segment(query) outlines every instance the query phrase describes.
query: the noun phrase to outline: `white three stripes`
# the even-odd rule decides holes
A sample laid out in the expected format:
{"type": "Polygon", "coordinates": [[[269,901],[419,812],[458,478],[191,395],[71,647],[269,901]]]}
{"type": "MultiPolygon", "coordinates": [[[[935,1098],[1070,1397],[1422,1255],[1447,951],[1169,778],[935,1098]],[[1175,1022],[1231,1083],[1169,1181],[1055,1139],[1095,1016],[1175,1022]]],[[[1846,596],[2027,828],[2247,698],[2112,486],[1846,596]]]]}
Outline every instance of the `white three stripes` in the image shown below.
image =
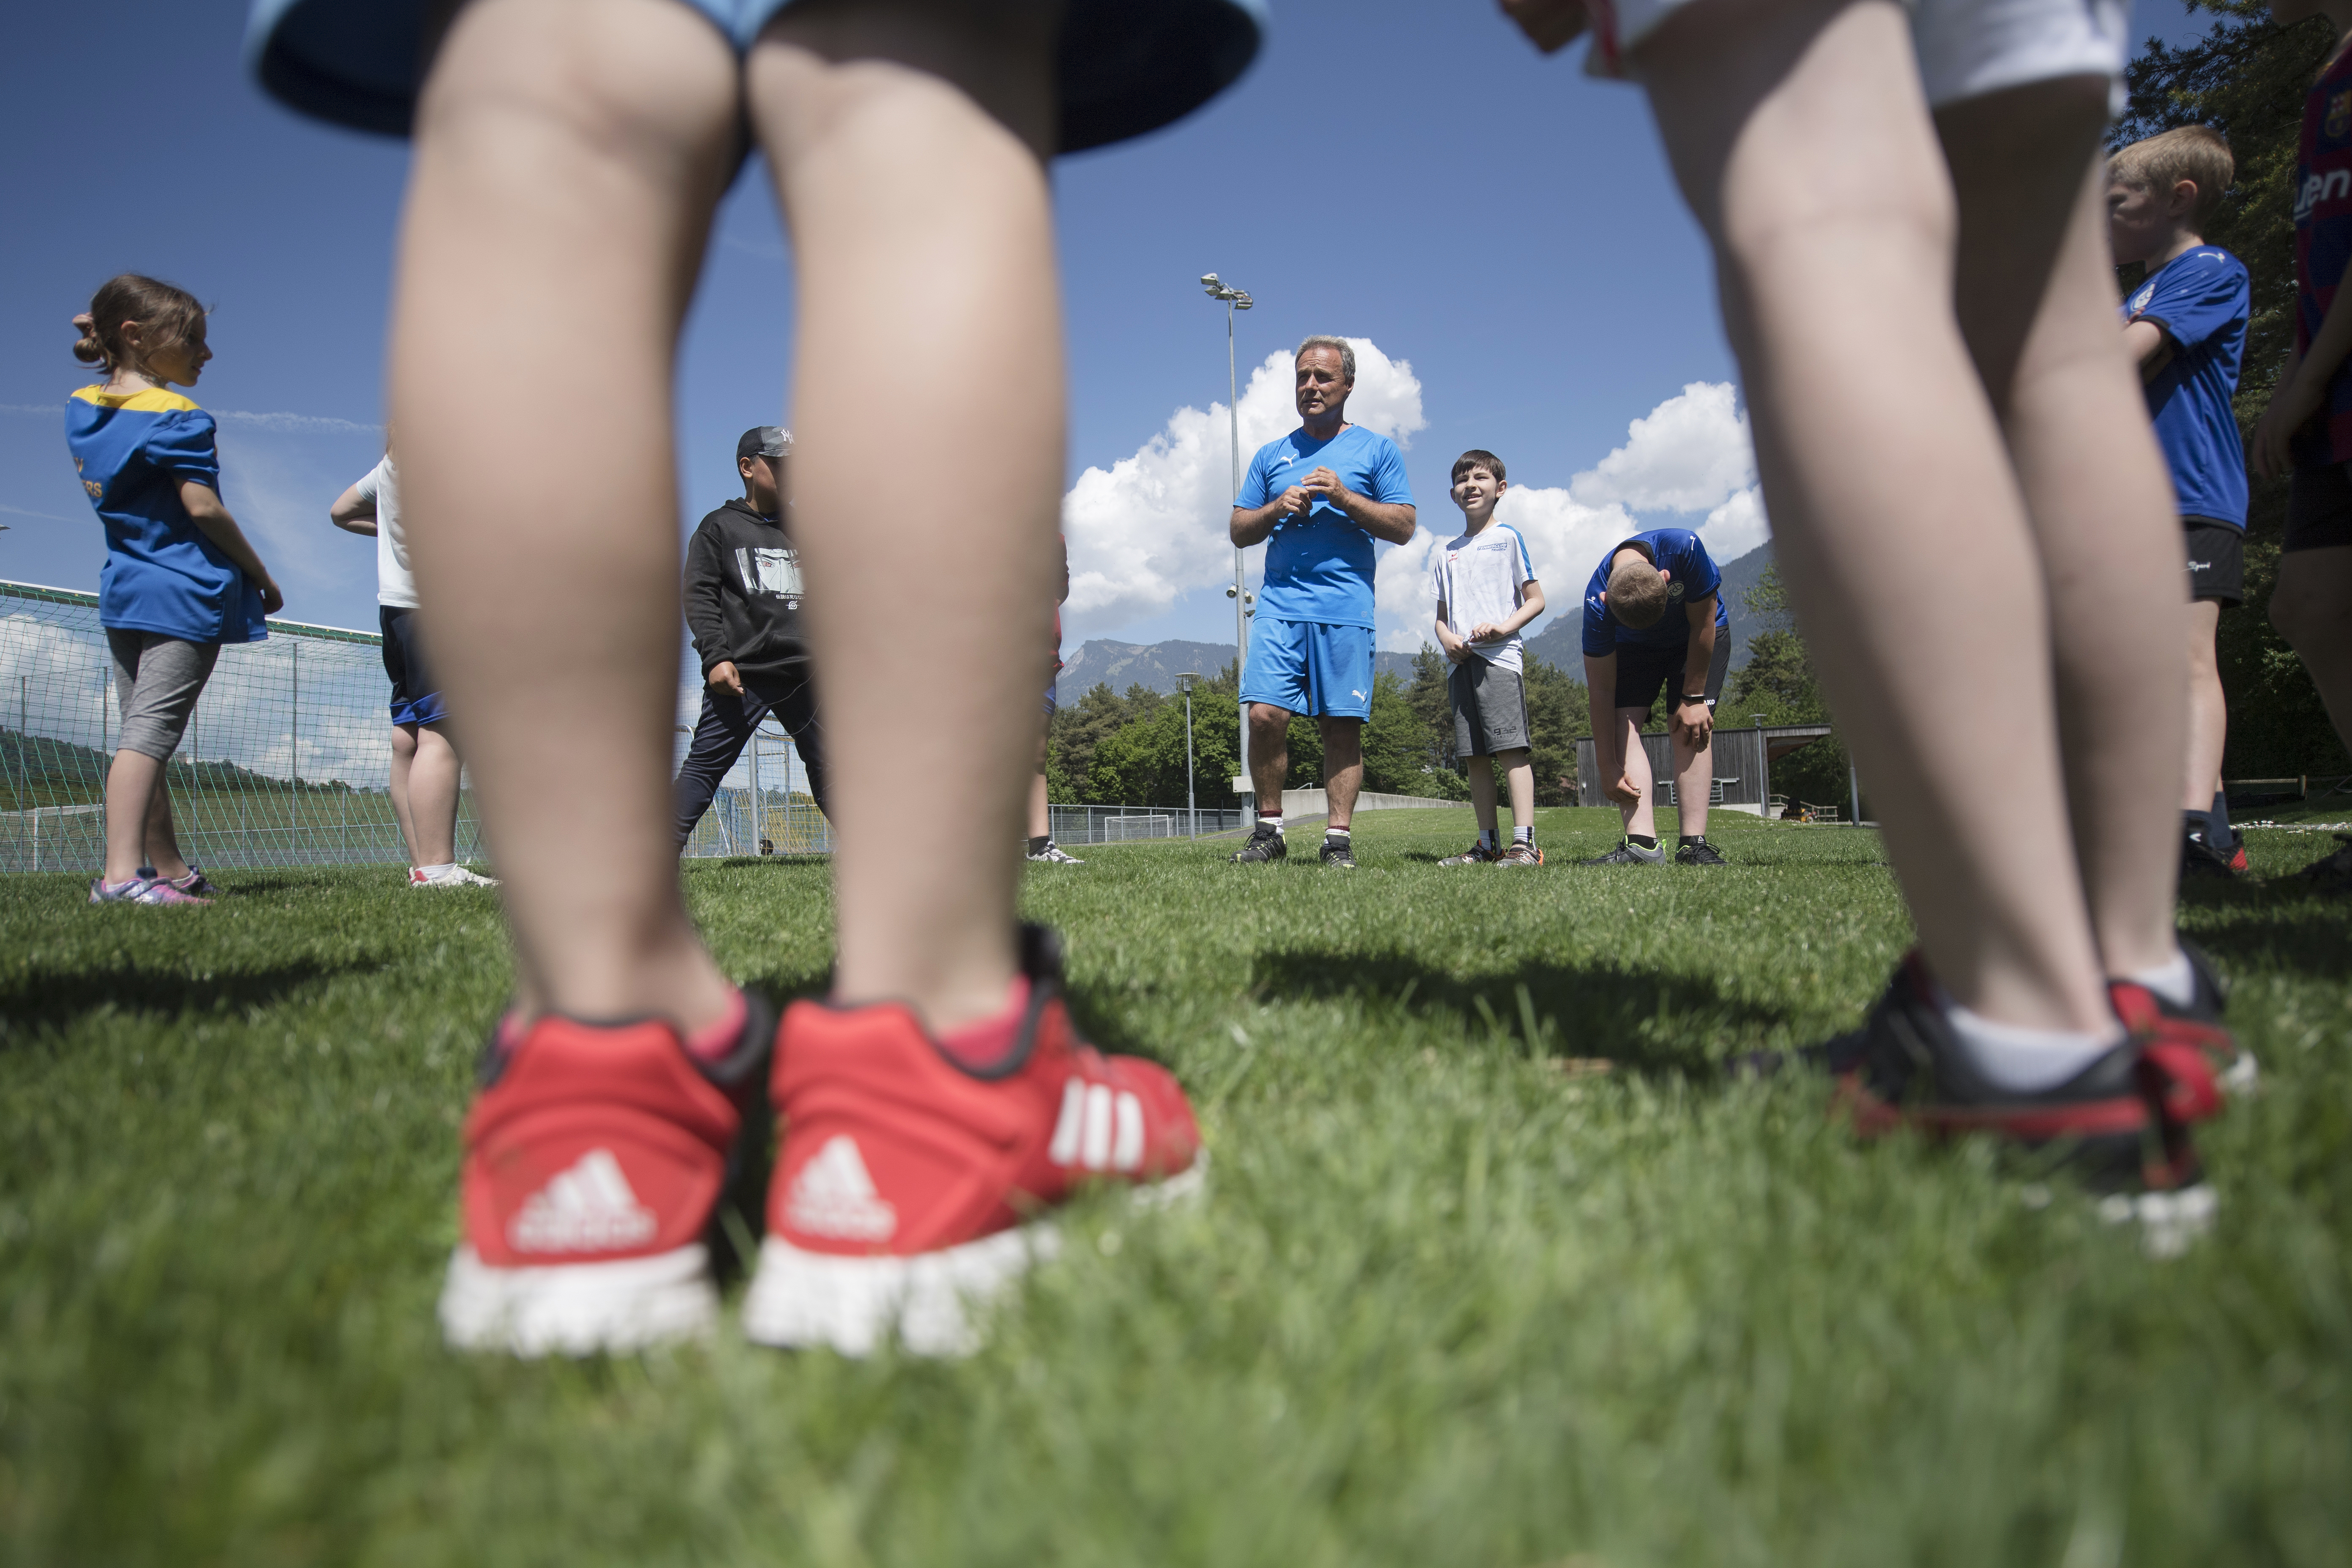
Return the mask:
{"type": "Polygon", "coordinates": [[[1075,1076],[1066,1080],[1058,1119],[1047,1151],[1053,1163],[1098,1170],[1132,1171],[1140,1167],[1144,1152],[1144,1125],[1139,1099],[1130,1091],[1113,1091],[1108,1085],[1089,1085],[1075,1076]]]}

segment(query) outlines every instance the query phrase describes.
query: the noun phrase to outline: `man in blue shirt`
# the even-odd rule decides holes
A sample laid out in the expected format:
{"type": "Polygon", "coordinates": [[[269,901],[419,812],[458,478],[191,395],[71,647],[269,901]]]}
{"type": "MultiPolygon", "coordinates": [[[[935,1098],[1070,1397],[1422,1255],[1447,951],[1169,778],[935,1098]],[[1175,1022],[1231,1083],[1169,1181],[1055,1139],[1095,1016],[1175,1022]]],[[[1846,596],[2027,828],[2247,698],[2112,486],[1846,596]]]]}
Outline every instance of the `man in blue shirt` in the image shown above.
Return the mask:
{"type": "Polygon", "coordinates": [[[1370,715],[1373,679],[1375,540],[1402,544],[1416,531],[1415,511],[1400,452],[1392,442],[1344,418],[1355,375],[1353,347],[1336,336],[1309,336],[1296,354],[1296,402],[1303,426],[1257,451],[1231,515],[1230,532],[1236,548],[1270,541],[1240,696],[1249,706],[1249,754],[1258,816],[1252,837],[1233,860],[1258,864],[1286,857],[1281,801],[1288,769],[1287,730],[1293,715],[1314,715],[1321,729],[1328,811],[1321,861],[1352,868],[1349,825],[1361,781],[1361,726],[1370,715]]]}
{"type": "Polygon", "coordinates": [[[2228,822],[2221,775],[2228,718],[2214,651],[2220,612],[2242,604],[2248,493],[2243,445],[2232,407],[2251,310],[2250,275],[2236,257],[2202,240],[2201,234],[2234,179],[2234,160],[2225,138],[2209,126],[2182,126],[2126,147],[2110,159],[2108,196],[2110,245],[2116,263],[2144,262],[2147,277],[2124,305],[2126,343],[2139,363],[2154,430],[2170,472],[2186,539],[2190,596],[2189,754],[2184,795],[2183,875],[2230,877],[2245,866],[2242,842],[2228,822]]]}
{"type": "Polygon", "coordinates": [[[1665,858],[1655,833],[1651,768],[1639,734],[1661,689],[1669,684],[1680,837],[1675,861],[1685,866],[1726,864],[1704,836],[1712,785],[1711,728],[1728,661],[1727,619],[1718,594],[1721,574],[1695,532],[1664,528],[1634,535],[1612,549],[1594,572],[1584,599],[1582,640],[1598,772],[1606,795],[1621,805],[1626,837],[1616,849],[1584,865],[1663,864],[1665,858]]]}

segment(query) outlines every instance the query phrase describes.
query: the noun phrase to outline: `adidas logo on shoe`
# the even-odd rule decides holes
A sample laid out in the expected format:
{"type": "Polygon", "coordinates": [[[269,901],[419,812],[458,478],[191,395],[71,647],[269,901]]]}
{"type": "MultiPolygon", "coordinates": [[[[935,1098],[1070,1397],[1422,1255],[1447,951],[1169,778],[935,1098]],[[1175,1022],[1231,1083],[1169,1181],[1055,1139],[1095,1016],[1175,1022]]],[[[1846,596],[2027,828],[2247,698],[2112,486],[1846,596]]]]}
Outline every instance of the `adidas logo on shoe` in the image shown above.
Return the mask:
{"type": "Polygon", "coordinates": [[[894,1205],[881,1199],[855,1141],[845,1133],[832,1137],[799,1173],[785,1200],[787,1222],[806,1234],[860,1242],[885,1242],[896,1233],[898,1219],[894,1205]]]}
{"type": "Polygon", "coordinates": [[[1141,1167],[1145,1144],[1144,1119],[1140,1100],[1134,1094],[1073,1077],[1066,1081],[1058,1119],[1046,1152],[1052,1163],[1091,1170],[1135,1171],[1141,1167]]]}
{"type": "Polygon", "coordinates": [[[599,1147],[587,1153],[528,1199],[509,1225],[508,1241],[519,1252],[597,1252],[620,1250],[646,1245],[657,1230],[657,1216],[640,1203],[612,1152],[599,1147]]]}

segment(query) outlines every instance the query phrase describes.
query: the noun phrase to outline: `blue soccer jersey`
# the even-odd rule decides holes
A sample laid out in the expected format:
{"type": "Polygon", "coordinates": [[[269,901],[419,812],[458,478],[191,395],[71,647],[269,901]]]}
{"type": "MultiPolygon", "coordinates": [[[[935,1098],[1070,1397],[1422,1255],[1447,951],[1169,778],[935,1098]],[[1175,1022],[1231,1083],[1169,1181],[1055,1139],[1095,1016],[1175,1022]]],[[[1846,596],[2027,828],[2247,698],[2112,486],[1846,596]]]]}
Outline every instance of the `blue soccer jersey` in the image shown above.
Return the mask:
{"type": "Polygon", "coordinates": [[[1589,584],[1585,596],[1581,644],[1587,657],[1612,656],[1622,644],[1663,647],[1685,646],[1691,634],[1685,604],[1709,595],[1716,595],[1714,622],[1719,636],[1727,628],[1727,616],[1719,593],[1721,574],[1696,534],[1689,530],[1664,529],[1642,532],[1621,541],[1605,554],[1589,584]],[[1627,548],[1640,549],[1662,571],[1669,574],[1668,605],[1664,616],[1652,626],[1636,630],[1621,625],[1603,601],[1613,559],[1627,548]]]}
{"type": "MultiPolygon", "coordinates": [[[[2306,98],[2299,135],[2294,220],[2296,271],[2296,349],[2307,353],[2323,323],[2352,256],[2352,54],[2339,52],[2330,59],[2306,98]]],[[[2294,436],[2291,448],[2297,468],[2320,468],[2352,460],[2352,359],[2347,360],[2333,373],[2320,413],[2294,436]]]]}
{"type": "MultiPolygon", "coordinates": [[[[1257,614],[1277,619],[1370,627],[1374,625],[1374,540],[1336,507],[1318,497],[1305,515],[1279,521],[1269,536],[1257,614]]],[[[1327,441],[1316,441],[1301,428],[1259,448],[1246,473],[1236,505],[1247,510],[1264,507],[1318,467],[1331,468],[1349,490],[1385,504],[1413,504],[1402,457],[1393,442],[1360,426],[1349,425],[1327,441]]]]}
{"type": "Polygon", "coordinates": [[[2158,439],[2172,473],[2180,515],[2244,529],[2249,500],[2242,443],[2232,407],[2252,303],[2248,271],[2230,252],[2201,245],[2179,257],[2145,279],[2124,307],[2129,321],[2150,321],[2162,329],[2173,353],[2144,387],[2158,439]]]}
{"type": "Polygon", "coordinates": [[[109,554],[100,574],[100,621],[107,627],[148,632],[196,643],[254,641],[267,637],[260,590],[196,526],[179,499],[180,483],[193,479],[218,491],[219,468],[213,419],[188,398],[162,388],[112,395],[92,385],[71,394],[66,411],[67,439],[82,484],[105,526],[109,554]]]}

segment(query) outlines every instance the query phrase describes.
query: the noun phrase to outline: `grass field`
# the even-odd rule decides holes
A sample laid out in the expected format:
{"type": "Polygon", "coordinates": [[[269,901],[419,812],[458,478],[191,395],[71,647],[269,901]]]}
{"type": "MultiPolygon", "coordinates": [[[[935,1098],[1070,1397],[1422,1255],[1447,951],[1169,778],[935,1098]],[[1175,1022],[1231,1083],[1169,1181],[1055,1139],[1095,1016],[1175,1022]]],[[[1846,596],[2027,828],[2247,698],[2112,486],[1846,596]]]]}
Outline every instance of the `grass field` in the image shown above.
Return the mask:
{"type": "MultiPolygon", "coordinates": [[[[0,1559],[26,1564],[533,1563],[1907,1564],[2342,1563],[2352,1529],[2352,908],[2271,884],[2192,889],[2183,922],[2238,983],[2231,1014],[2268,1085],[2203,1140],[2221,1202],[2217,1232],[2176,1261],[2154,1261],[2070,1185],[1969,1149],[1860,1144],[1826,1119],[1819,1083],[1728,1086],[1712,1068],[1728,1052],[1808,1043],[1855,1021],[1908,936],[1874,834],[1717,821],[1732,869],[1580,871],[1559,863],[1613,841],[1613,813],[1546,812],[1544,870],[1436,869],[1469,835],[1467,810],[1368,816],[1356,875],[1220,865],[1231,845],[1090,848],[1086,868],[1029,876],[1027,909],[1068,933],[1074,1006],[1098,1042],[1170,1062],[1193,1091],[1216,1162],[1205,1203],[1161,1215],[1092,1201],[1067,1222],[1072,1245],[1000,1314],[982,1353],[957,1364],[773,1354],[736,1340],[627,1359],[527,1364],[446,1352],[434,1323],[474,1047],[505,995],[508,966],[491,895],[406,893],[381,868],[243,873],[212,910],[89,910],[75,878],[10,878],[0,893],[0,1559]]],[[[824,866],[734,861],[688,870],[692,905],[730,972],[782,994],[818,987],[830,960],[824,866]]],[[[2325,838],[2254,834],[2256,869],[2274,877],[2327,847],[2325,838]]]]}

